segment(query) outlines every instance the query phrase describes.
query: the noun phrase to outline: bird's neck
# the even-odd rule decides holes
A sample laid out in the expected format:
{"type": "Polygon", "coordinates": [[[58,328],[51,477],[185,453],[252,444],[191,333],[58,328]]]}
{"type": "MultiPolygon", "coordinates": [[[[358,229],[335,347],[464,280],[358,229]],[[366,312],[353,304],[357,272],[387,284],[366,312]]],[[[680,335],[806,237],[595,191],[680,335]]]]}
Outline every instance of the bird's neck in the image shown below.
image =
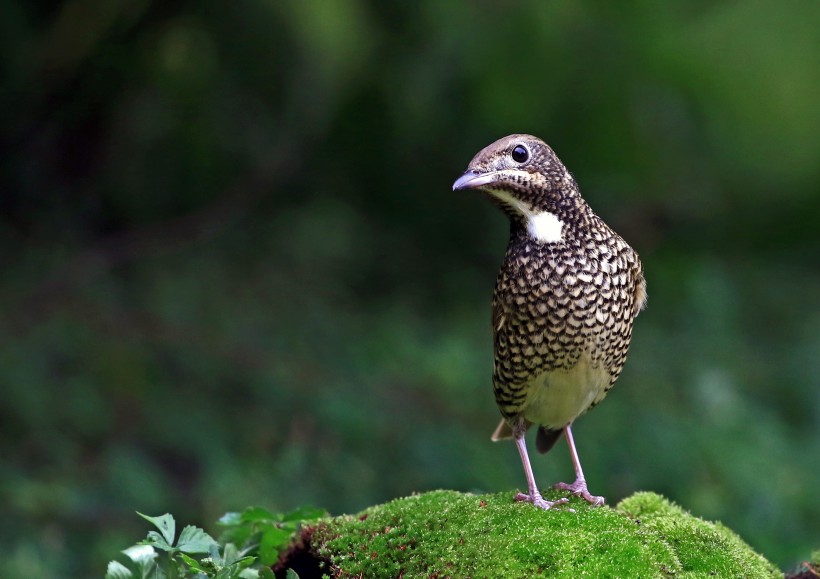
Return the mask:
{"type": "Polygon", "coordinates": [[[505,211],[510,219],[511,229],[511,243],[517,240],[542,244],[558,244],[566,242],[567,236],[577,238],[584,235],[595,217],[588,205],[579,197],[546,202],[526,211],[505,211]]]}

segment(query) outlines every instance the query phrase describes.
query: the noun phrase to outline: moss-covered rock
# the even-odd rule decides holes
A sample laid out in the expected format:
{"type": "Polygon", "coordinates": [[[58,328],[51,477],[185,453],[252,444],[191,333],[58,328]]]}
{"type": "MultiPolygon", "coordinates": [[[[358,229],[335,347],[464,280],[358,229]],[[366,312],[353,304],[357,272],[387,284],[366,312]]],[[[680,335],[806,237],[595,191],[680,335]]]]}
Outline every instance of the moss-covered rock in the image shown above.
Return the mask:
{"type": "MultiPolygon", "coordinates": [[[[358,515],[329,518],[304,533],[302,546],[291,551],[282,568],[299,561],[301,579],[307,579],[310,575],[336,577],[526,578],[538,576],[559,577],[783,577],[779,570],[721,524],[699,520],[657,494],[642,492],[628,498],[615,507],[592,508],[579,499],[571,502],[572,511],[563,506],[547,512],[513,500],[511,493],[477,495],[446,491],[437,491],[395,500],[369,509],[358,515]]],[[[558,498],[559,494],[547,493],[546,498],[558,498]]]]}

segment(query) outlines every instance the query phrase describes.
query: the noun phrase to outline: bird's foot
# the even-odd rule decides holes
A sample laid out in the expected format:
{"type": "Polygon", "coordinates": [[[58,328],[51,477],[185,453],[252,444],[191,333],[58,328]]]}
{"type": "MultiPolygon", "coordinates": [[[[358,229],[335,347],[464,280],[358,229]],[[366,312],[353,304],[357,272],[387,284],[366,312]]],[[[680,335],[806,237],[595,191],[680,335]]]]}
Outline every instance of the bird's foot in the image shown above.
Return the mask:
{"type": "Polygon", "coordinates": [[[601,506],[605,504],[605,498],[602,496],[595,496],[590,494],[588,490],[586,481],[583,479],[577,479],[574,483],[570,484],[561,482],[553,485],[554,489],[570,491],[574,495],[584,499],[593,506],[601,506]]]}
{"type": "MultiPolygon", "coordinates": [[[[555,506],[565,504],[569,502],[567,498],[562,498],[555,501],[547,501],[537,492],[530,494],[519,493],[515,496],[515,500],[521,502],[528,502],[541,509],[548,510],[555,506]]],[[[570,511],[574,512],[571,508],[570,511]]]]}

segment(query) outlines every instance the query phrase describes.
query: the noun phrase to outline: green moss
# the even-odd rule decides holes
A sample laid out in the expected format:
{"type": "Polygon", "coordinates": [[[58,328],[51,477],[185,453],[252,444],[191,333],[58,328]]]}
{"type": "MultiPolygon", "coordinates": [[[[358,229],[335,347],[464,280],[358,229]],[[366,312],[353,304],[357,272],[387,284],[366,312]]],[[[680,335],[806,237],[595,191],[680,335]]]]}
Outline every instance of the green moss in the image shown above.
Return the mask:
{"type": "MultiPolygon", "coordinates": [[[[437,491],[392,501],[366,510],[361,515],[334,517],[317,525],[310,540],[311,553],[331,566],[324,571],[332,577],[531,577],[541,575],[553,577],[783,577],[782,573],[724,526],[697,519],[663,498],[651,493],[639,493],[621,502],[616,508],[593,508],[579,500],[572,500],[573,513],[564,507],[543,511],[513,500],[510,493],[474,495],[448,491],[437,491]]],[[[547,493],[547,498],[558,498],[558,493],[547,493]]]]}
{"type": "Polygon", "coordinates": [[[817,568],[820,569],[820,549],[817,550],[812,552],[810,558],[809,562],[812,566],[817,568]]]}
{"type": "Polygon", "coordinates": [[[685,575],[729,577],[736,576],[784,576],[762,556],[757,554],[736,534],[721,524],[708,522],[692,516],[676,505],[654,493],[640,492],[624,500],[617,506],[617,510],[640,521],[666,543],[673,545],[685,575]]]}

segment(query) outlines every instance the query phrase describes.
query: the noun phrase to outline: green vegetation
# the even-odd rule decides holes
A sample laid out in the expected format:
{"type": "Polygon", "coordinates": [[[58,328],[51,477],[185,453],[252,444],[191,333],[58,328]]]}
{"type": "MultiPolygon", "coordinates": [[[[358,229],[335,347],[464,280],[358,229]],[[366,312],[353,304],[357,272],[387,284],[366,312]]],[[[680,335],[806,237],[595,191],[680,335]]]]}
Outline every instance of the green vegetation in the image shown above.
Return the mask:
{"type": "Polygon", "coordinates": [[[436,491],[393,501],[367,510],[356,516],[338,517],[321,522],[311,537],[311,548],[319,559],[329,562],[332,577],[490,577],[523,578],[541,576],[563,578],[580,577],[783,577],[780,571],[725,527],[696,518],[654,493],[639,493],[621,502],[616,508],[594,508],[579,499],[571,502],[573,512],[561,507],[547,512],[513,501],[510,493],[475,495],[446,491],[436,491]]]}
{"type": "MultiPolygon", "coordinates": [[[[298,509],[286,514],[276,514],[259,507],[252,507],[240,512],[227,513],[218,522],[223,531],[218,541],[201,529],[190,525],[185,527],[176,538],[176,521],[169,513],[156,518],[140,514],[160,531],[149,531],[147,539],[123,551],[122,561],[114,560],[108,563],[106,579],[150,578],[155,579],[195,578],[236,579],[274,578],[271,568],[304,524],[314,522],[327,514],[323,511],[310,508],[298,509]]],[[[292,571],[287,578],[296,576],[292,571]]]]}
{"type": "MultiPolygon", "coordinates": [[[[512,131],[532,132],[549,142],[576,177],[591,206],[639,251],[647,273],[649,306],[638,318],[627,366],[607,400],[574,426],[590,487],[614,503],[642,488],[658,492],[706,520],[720,520],[782,569],[796,568],[820,544],[820,117],[817,113],[820,90],[820,3],[815,0],[604,2],[589,0],[514,1],[254,0],[214,2],[4,0],[0,4],[0,493],[0,577],[100,577],[111,557],[145,534],[145,521],[132,513],[167,513],[199,527],[251,504],[282,513],[310,503],[340,514],[434,488],[493,493],[525,483],[513,445],[488,441],[498,419],[491,388],[490,298],[508,235],[505,219],[483,199],[449,190],[477,149],[512,131]]],[[[573,476],[567,452],[562,445],[532,465],[542,486],[573,476]]]]}
{"type": "MultiPolygon", "coordinates": [[[[579,500],[547,512],[513,501],[511,493],[475,495],[448,491],[433,491],[374,506],[356,515],[328,517],[312,508],[277,516],[257,507],[222,517],[220,525],[227,528],[218,542],[196,527],[185,527],[176,541],[173,516],[145,517],[160,530],[149,532],[148,539],[124,551],[126,564],[111,561],[106,579],[128,579],[132,577],[246,579],[273,578],[272,565],[280,577],[309,579],[321,577],[502,577],[510,579],[536,577],[713,577],[776,578],[784,575],[725,526],[695,518],[657,494],[644,492],[625,499],[616,508],[594,508],[579,500]]],[[[547,495],[556,499],[561,493],[550,491],[547,495]]]]}

